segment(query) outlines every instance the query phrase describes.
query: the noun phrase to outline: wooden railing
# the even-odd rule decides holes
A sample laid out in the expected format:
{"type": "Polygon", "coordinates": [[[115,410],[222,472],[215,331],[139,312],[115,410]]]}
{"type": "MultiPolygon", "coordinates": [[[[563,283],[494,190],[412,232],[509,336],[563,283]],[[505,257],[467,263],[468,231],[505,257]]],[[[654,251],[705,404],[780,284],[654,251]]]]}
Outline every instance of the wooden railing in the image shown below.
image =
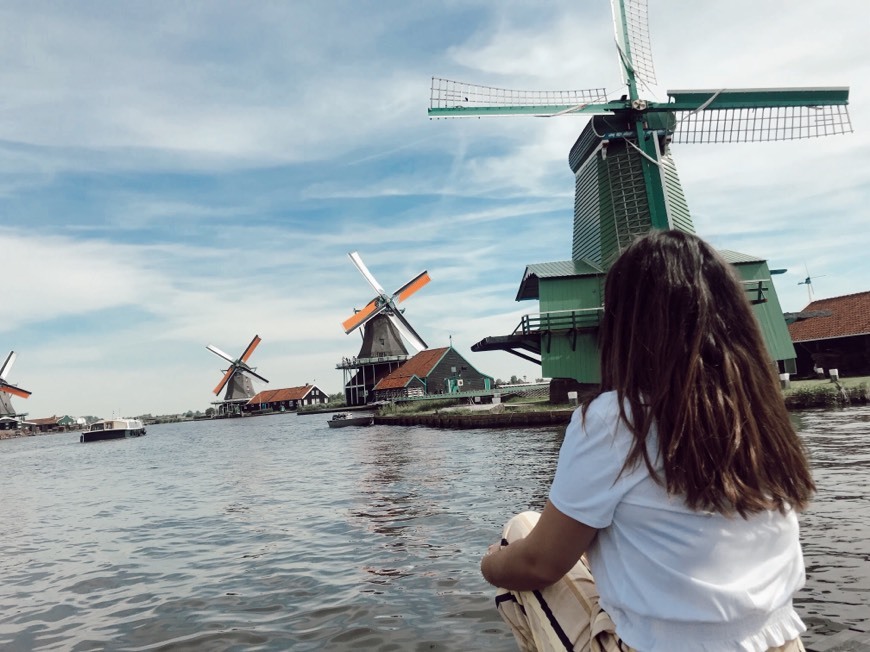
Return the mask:
{"type": "Polygon", "coordinates": [[[593,330],[598,327],[603,309],[599,308],[553,311],[544,313],[532,314],[523,316],[514,333],[528,335],[533,333],[567,331],[593,330]]]}

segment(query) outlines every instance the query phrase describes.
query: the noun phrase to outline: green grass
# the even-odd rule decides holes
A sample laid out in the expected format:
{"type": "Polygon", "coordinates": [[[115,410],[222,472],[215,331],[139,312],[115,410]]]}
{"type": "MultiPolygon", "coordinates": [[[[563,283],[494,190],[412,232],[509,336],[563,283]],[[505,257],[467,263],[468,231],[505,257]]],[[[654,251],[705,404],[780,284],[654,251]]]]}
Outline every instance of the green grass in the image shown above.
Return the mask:
{"type": "MultiPolygon", "coordinates": [[[[790,388],[782,390],[785,397],[798,392],[809,390],[816,390],[820,388],[835,388],[835,385],[827,378],[822,379],[796,380],[790,381],[790,388]]],[[[870,384],[870,377],[866,376],[856,377],[842,378],[838,381],[842,387],[848,388],[857,387],[863,384],[870,384]]]]}
{"type": "Polygon", "coordinates": [[[845,405],[867,403],[870,399],[870,377],[858,377],[842,378],[836,384],[829,379],[817,379],[792,381],[789,388],[783,390],[786,406],[793,409],[837,407],[845,405]]]}

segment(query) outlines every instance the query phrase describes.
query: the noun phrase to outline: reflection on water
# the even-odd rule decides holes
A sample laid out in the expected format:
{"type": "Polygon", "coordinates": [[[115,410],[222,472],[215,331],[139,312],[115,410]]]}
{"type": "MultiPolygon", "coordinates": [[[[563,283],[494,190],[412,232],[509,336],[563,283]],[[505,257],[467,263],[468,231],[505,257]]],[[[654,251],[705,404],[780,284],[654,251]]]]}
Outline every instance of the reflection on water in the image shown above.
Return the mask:
{"type": "MultiPolygon", "coordinates": [[[[0,442],[4,471],[0,478],[3,553],[0,557],[0,645],[1,649],[346,650],[515,650],[513,639],[492,608],[492,593],[478,573],[479,555],[498,535],[504,520],[516,511],[543,507],[561,441],[559,430],[450,431],[385,427],[327,429],[325,417],[288,415],[151,427],[146,438],[80,445],[74,433],[0,442]]],[[[812,631],[806,639],[862,622],[870,589],[870,520],[867,497],[870,408],[802,414],[797,419],[812,453],[819,495],[801,521],[809,580],[797,604],[812,631]]]]}

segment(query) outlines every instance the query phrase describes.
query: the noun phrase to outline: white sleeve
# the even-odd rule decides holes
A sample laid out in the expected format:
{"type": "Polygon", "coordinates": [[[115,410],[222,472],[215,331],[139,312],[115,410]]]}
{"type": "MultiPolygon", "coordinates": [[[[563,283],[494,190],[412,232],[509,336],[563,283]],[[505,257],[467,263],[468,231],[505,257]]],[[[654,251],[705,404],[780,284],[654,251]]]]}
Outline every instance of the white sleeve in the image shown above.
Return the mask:
{"type": "Polygon", "coordinates": [[[628,488],[625,483],[616,481],[626,457],[625,438],[617,442],[616,437],[619,426],[619,414],[602,407],[600,399],[590,405],[584,420],[581,409],[576,410],[567,429],[560,452],[554,479],[550,490],[549,499],[558,510],[570,517],[591,527],[600,529],[610,525],[616,508],[628,488]]]}

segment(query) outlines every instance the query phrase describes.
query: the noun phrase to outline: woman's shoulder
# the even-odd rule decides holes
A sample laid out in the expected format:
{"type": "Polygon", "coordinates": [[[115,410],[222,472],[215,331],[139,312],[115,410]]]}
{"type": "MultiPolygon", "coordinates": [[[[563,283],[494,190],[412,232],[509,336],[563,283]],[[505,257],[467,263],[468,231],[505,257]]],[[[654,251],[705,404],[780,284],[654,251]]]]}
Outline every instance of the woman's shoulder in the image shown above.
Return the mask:
{"type": "Polygon", "coordinates": [[[576,431],[588,434],[605,431],[611,431],[620,418],[620,413],[617,394],[615,391],[608,391],[599,395],[586,405],[576,409],[573,415],[571,424],[576,431]]]}
{"type": "Polygon", "coordinates": [[[619,408],[618,395],[616,391],[612,390],[600,394],[591,401],[585,411],[587,417],[590,415],[607,419],[614,416],[618,416],[620,411],[619,408]]]}

